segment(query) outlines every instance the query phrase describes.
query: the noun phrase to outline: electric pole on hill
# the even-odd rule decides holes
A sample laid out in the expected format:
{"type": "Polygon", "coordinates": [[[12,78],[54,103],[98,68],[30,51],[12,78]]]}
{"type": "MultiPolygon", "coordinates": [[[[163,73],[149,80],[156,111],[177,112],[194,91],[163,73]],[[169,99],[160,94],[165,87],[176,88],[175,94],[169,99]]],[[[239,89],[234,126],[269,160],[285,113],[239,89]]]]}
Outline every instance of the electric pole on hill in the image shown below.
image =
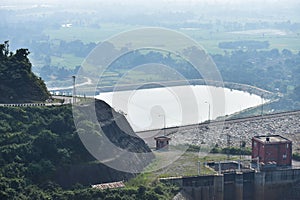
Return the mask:
{"type": "Polygon", "coordinates": [[[231,136],[228,132],[227,134],[227,157],[228,161],[230,157],[230,152],[231,140],[231,136]]]}
{"type": "Polygon", "coordinates": [[[72,76],[73,80],[73,89],[72,100],[74,105],[76,102],[76,87],[75,89],[76,85],[76,80],[75,82],[76,76],[74,75],[72,76]]]}

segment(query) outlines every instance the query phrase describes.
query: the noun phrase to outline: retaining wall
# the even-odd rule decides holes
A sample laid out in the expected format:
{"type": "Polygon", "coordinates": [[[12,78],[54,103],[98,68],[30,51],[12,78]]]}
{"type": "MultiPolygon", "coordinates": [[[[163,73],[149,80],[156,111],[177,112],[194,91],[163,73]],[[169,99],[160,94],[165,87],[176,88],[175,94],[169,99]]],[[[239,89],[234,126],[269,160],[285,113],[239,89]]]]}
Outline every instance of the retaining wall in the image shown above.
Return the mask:
{"type": "Polygon", "coordinates": [[[300,169],[284,169],[280,170],[257,172],[238,172],[227,174],[203,176],[168,178],[160,179],[160,181],[173,183],[181,187],[186,193],[190,195],[192,199],[199,200],[208,200],[212,199],[217,200],[266,200],[264,199],[273,200],[279,200],[284,199],[286,194],[290,190],[292,185],[300,181],[300,169]]]}

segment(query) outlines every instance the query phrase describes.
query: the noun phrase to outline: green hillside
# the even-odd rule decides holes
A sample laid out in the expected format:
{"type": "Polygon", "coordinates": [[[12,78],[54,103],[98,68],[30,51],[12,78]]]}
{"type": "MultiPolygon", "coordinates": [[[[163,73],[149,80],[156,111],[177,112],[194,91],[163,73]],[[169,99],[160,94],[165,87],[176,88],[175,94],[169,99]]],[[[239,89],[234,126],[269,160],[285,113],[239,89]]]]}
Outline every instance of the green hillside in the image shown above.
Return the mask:
{"type": "MultiPolygon", "coordinates": [[[[91,156],[82,143],[75,128],[72,113],[72,108],[69,104],[64,106],[40,107],[0,107],[0,199],[92,199],[106,199],[103,197],[116,196],[123,192],[123,197],[129,191],[129,196],[135,194],[137,198],[128,198],[131,199],[146,199],[138,195],[139,188],[124,189],[120,191],[111,192],[105,191],[98,191],[91,189],[90,185],[99,183],[115,181],[128,180],[136,176],[133,174],[115,170],[101,163],[91,156]]],[[[137,152],[149,152],[147,157],[138,155],[136,162],[130,160],[130,166],[134,167],[138,161],[148,165],[154,157],[149,148],[142,139],[138,138],[132,130],[127,121],[119,114],[114,111],[109,105],[102,101],[96,101],[97,114],[99,123],[102,124],[108,120],[112,122],[107,129],[104,129],[106,135],[112,142],[117,143],[121,140],[123,142],[118,146],[137,152]],[[116,124],[114,116],[119,116],[116,124]],[[129,130],[130,134],[126,134],[129,130]],[[127,145],[123,147],[122,144],[127,145]]],[[[141,195],[149,194],[145,191],[152,188],[144,188],[141,195]]],[[[87,126],[91,126],[90,122],[86,121],[87,126]]],[[[91,134],[87,130],[84,134],[91,134]]]]}
{"type": "Polygon", "coordinates": [[[44,101],[49,98],[50,95],[43,81],[32,72],[31,69],[32,66],[28,58],[29,53],[28,49],[19,49],[15,51],[17,53],[9,52],[8,46],[8,42],[3,43],[5,44],[0,44],[0,103],[24,103],[31,102],[44,101]]]}
{"type": "MultiPolygon", "coordinates": [[[[153,160],[154,156],[144,141],[135,134],[125,117],[113,109],[103,101],[97,100],[93,103],[83,102],[75,112],[80,115],[91,110],[88,108],[95,108],[98,122],[102,128],[103,134],[96,130],[97,125],[84,119],[79,122],[88,128],[76,130],[74,123],[73,114],[71,105],[35,107],[0,107],[0,200],[17,199],[101,199],[169,199],[178,192],[178,188],[161,184],[151,185],[129,186],[123,189],[107,190],[91,189],[92,184],[120,181],[126,181],[133,178],[138,174],[115,170],[101,163],[90,154],[81,141],[79,135],[84,134],[95,139],[99,139],[100,145],[104,140],[100,139],[105,137],[119,148],[137,153],[133,159],[122,160],[122,165],[135,168],[141,170],[153,160]]],[[[31,64],[27,57],[29,53],[27,49],[20,49],[13,53],[9,52],[7,42],[0,45],[0,103],[10,103],[43,101],[50,97],[43,81],[31,72],[31,64]]],[[[114,152],[110,148],[106,152],[114,152]]],[[[103,153],[99,147],[99,154],[103,153]]]]}

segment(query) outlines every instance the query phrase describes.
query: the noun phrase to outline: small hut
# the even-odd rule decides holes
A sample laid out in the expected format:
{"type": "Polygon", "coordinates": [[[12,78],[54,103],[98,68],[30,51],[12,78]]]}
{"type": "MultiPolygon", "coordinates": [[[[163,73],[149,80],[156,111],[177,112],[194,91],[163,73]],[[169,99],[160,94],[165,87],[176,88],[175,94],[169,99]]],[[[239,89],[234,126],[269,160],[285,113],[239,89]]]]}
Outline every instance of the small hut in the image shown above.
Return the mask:
{"type": "Polygon", "coordinates": [[[166,136],[159,136],[154,138],[156,141],[156,150],[162,150],[160,149],[167,150],[169,149],[169,141],[172,139],[166,136]]]}
{"type": "Polygon", "coordinates": [[[275,163],[275,165],[280,166],[291,166],[292,164],[292,141],[279,135],[269,135],[267,136],[256,136],[252,138],[252,159],[254,159],[258,158],[260,162],[264,164],[265,166],[269,164],[275,163]]]}

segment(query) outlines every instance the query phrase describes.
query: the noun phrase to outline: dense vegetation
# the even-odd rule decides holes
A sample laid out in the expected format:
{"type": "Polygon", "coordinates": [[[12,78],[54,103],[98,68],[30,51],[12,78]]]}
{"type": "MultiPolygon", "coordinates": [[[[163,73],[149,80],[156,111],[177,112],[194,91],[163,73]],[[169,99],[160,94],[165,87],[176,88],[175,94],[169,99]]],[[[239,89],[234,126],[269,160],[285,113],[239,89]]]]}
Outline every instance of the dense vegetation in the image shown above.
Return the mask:
{"type": "MultiPolygon", "coordinates": [[[[230,146],[232,147],[226,147],[222,148],[217,145],[214,146],[210,151],[210,153],[231,154],[229,155],[251,155],[251,148],[245,146],[245,142],[244,144],[243,142],[242,147],[230,146]]],[[[189,147],[187,151],[193,152],[197,152],[201,151],[201,146],[193,145],[189,145],[189,147]]]]}
{"type": "Polygon", "coordinates": [[[300,153],[296,152],[294,154],[293,152],[293,156],[292,154],[294,160],[299,161],[300,161],[300,153]]]}
{"type": "Polygon", "coordinates": [[[222,49],[247,49],[251,50],[262,49],[268,49],[269,47],[269,42],[267,41],[260,42],[262,41],[243,40],[245,41],[239,41],[221,42],[219,43],[218,47],[222,49]]]}
{"type": "Polygon", "coordinates": [[[50,95],[42,79],[33,74],[31,70],[31,64],[28,58],[29,53],[28,49],[18,49],[15,53],[9,52],[9,45],[7,40],[4,44],[0,44],[0,99],[0,103],[10,103],[42,101],[48,99],[50,95]]]}
{"type": "Polygon", "coordinates": [[[300,52],[294,53],[286,49],[285,49],[280,52],[277,48],[269,51],[245,50],[237,50],[221,55],[220,54],[212,56],[222,75],[224,81],[240,83],[258,87],[276,93],[282,93],[282,98],[278,101],[265,108],[269,110],[282,111],[300,109],[300,52]]]}
{"type": "Polygon", "coordinates": [[[236,147],[227,147],[223,148],[215,147],[209,152],[214,153],[218,153],[234,155],[251,155],[251,148],[247,147],[242,148],[236,147]]]}
{"type": "Polygon", "coordinates": [[[290,51],[285,49],[280,52],[277,48],[272,50],[268,51],[245,50],[247,51],[239,50],[233,51],[224,55],[213,55],[213,59],[218,67],[221,73],[224,80],[227,81],[247,84],[269,90],[275,92],[280,92],[284,94],[289,92],[293,92],[294,88],[300,85],[300,53],[295,54],[290,51]]]}
{"type": "MultiPolygon", "coordinates": [[[[121,196],[125,199],[140,198],[140,195],[144,195],[146,199],[161,199],[163,191],[154,187],[145,187],[142,192],[137,188],[117,190],[113,192],[105,191],[96,191],[90,188],[90,184],[113,181],[128,180],[136,175],[118,171],[97,162],[87,151],[81,142],[76,131],[73,120],[71,106],[58,106],[54,107],[0,107],[0,199],[44,199],[48,198],[55,199],[89,199],[92,197],[95,199],[117,199],[121,196]]],[[[113,142],[122,137],[122,141],[131,140],[131,136],[124,137],[122,131],[113,123],[109,128],[110,132],[107,131],[107,135],[113,142]]],[[[127,142],[127,148],[140,152],[150,151],[148,147],[137,138],[135,137],[132,143],[127,142]]],[[[110,120],[106,118],[113,116],[108,113],[113,112],[109,106],[103,102],[97,101],[98,112],[103,114],[99,120],[110,120]]]]}
{"type": "Polygon", "coordinates": [[[175,194],[179,191],[178,187],[171,185],[167,185],[160,183],[155,185],[147,186],[140,185],[139,187],[129,187],[118,189],[111,189],[101,190],[84,187],[80,185],[75,185],[74,188],[66,190],[61,189],[60,187],[52,183],[48,183],[50,184],[44,186],[44,190],[39,188],[35,186],[31,186],[25,190],[26,192],[26,196],[21,194],[15,197],[14,199],[35,199],[39,200],[46,199],[72,200],[142,200],[167,200],[172,199],[175,194]]]}

